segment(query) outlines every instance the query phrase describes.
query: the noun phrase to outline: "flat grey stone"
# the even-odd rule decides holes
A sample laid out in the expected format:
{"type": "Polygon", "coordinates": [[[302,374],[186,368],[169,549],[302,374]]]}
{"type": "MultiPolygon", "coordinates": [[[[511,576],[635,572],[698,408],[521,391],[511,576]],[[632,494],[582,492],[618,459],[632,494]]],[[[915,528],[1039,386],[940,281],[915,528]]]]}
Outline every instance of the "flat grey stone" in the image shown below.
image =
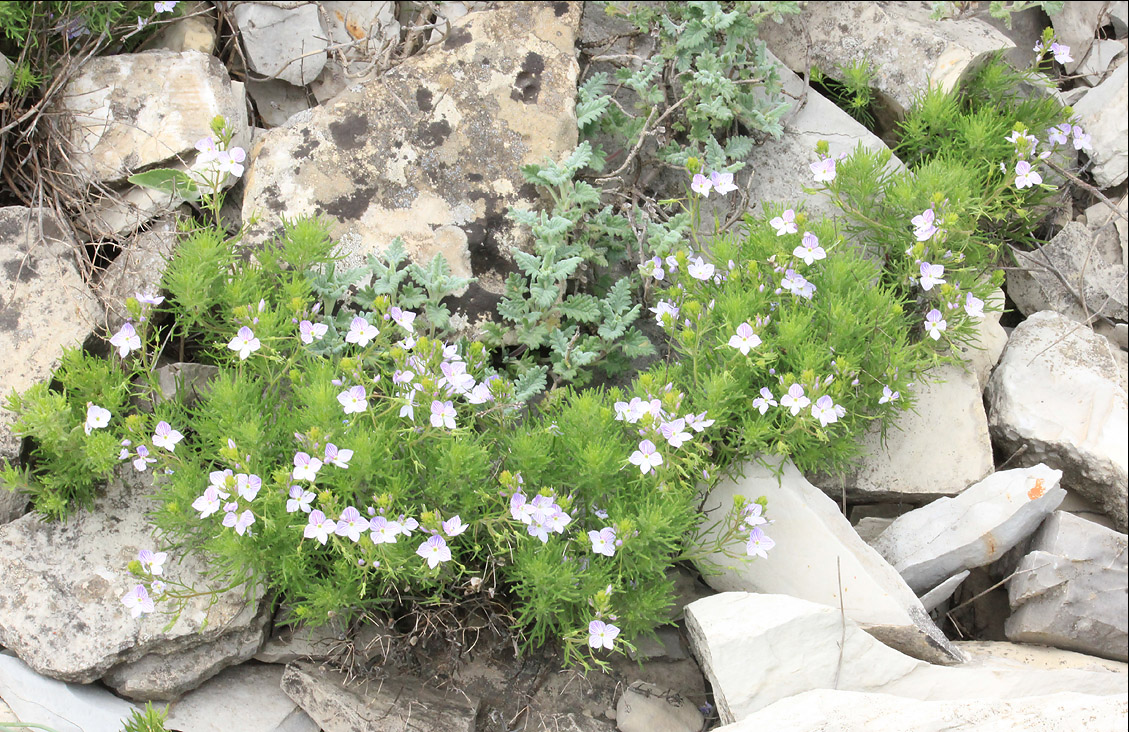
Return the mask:
{"type": "MultiPolygon", "coordinates": [[[[115,696],[107,690],[96,686],[66,683],[41,676],[16,657],[0,652],[0,707],[6,702],[20,722],[45,725],[59,732],[120,732],[124,723],[138,707],[115,696]]],[[[0,713],[0,723],[6,721],[0,713]]]]}
{"type": "Polygon", "coordinates": [[[1025,556],[1007,586],[1013,612],[1004,627],[1010,640],[1050,645],[1123,661],[1127,660],[1129,601],[1126,582],[1129,575],[1129,539],[1123,534],[1059,510],[1050,517],[1033,540],[1031,553],[1025,556]]]}
{"type": "MultiPolygon", "coordinates": [[[[132,619],[120,599],[137,584],[127,567],[142,548],[155,548],[147,515],[157,507],[147,496],[154,492],[149,473],[136,474],[130,466],[124,466],[95,501],[93,511],[76,514],[66,523],[43,522],[37,515],[28,515],[0,527],[0,644],[10,649],[37,672],[62,680],[80,683],[93,682],[115,665],[136,660],[151,653],[175,653],[206,643],[255,623],[263,593],[261,586],[246,595],[243,586],[221,593],[214,605],[207,595],[190,600],[174,624],[166,630],[169,618],[158,612],[132,619]]],[[[182,560],[170,555],[167,566],[171,577],[190,586],[205,588],[206,560],[193,553],[182,560]]]]}
{"type": "Polygon", "coordinates": [[[234,17],[247,54],[247,61],[253,71],[265,77],[273,77],[297,86],[305,86],[316,78],[326,63],[327,33],[321,22],[317,5],[312,3],[295,4],[291,7],[279,7],[265,2],[242,2],[234,7],[234,17]]]}
{"type": "Polygon", "coordinates": [[[239,721],[238,732],[318,732],[319,726],[291,699],[282,690],[280,684],[284,669],[282,665],[248,663],[226,669],[198,688],[169,705],[167,727],[183,732],[235,732],[232,725],[234,719],[239,721]]]}
{"type": "Polygon", "coordinates": [[[1062,473],[1042,465],[994,473],[954,498],[943,498],[899,517],[871,544],[900,574],[916,593],[923,594],[957,573],[992,563],[1035,531],[1046,517],[1062,502],[1066,492],[1059,486],[1062,473]]]}
{"type": "Polygon", "coordinates": [[[970,574],[970,570],[964,570],[944,581],[931,590],[927,592],[919,597],[926,612],[931,612],[950,598],[960,585],[970,574]]]}
{"type": "Polygon", "coordinates": [[[1093,163],[1092,174],[1098,187],[1104,189],[1118,185],[1126,180],[1129,163],[1129,64],[1123,63],[1099,85],[1093,88],[1074,105],[1075,115],[1079,117],[1084,130],[1091,135],[1092,152],[1088,153],[1093,163]]]}
{"type": "Polygon", "coordinates": [[[695,704],[689,699],[675,692],[647,682],[635,681],[625,688],[616,705],[616,725],[619,732],[698,732],[704,724],[704,718],[695,704]]]}

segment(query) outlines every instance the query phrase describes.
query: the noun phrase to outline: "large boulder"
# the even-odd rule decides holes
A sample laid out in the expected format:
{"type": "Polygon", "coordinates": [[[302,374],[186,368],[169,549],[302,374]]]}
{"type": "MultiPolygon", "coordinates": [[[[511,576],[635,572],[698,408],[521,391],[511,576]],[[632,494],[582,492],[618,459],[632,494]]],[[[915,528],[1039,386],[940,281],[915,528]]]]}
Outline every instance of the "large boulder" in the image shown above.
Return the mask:
{"type": "MultiPolygon", "coordinates": [[[[84,281],[77,264],[83,254],[69,227],[48,210],[19,207],[0,207],[0,352],[3,356],[3,367],[0,371],[0,400],[5,400],[12,391],[23,392],[38,382],[50,379],[65,347],[79,347],[90,334],[99,316],[97,301],[84,281]]],[[[16,417],[0,402],[0,462],[18,457],[21,441],[10,431],[16,417]]],[[[27,503],[26,497],[0,489],[0,525],[20,515],[27,503]]]]}
{"type": "Polygon", "coordinates": [[[424,263],[441,253],[455,275],[479,277],[468,297],[486,294],[479,310],[491,310],[503,290],[504,275],[514,270],[510,250],[530,244],[530,234],[504,216],[509,207],[534,208],[537,196],[521,175],[522,166],[560,158],[578,143],[574,105],[578,70],[574,47],[580,11],[574,3],[510,3],[491,11],[471,13],[454,23],[441,47],[400,64],[377,80],[346,90],[325,105],[292,117],[285,125],[266,132],[252,151],[243,204],[244,221],[258,219],[245,234],[247,243],[259,243],[281,228],[282,218],[319,215],[328,221],[346,268],[363,264],[369,254],[381,251],[396,237],[402,237],[413,260],[424,263]]]}
{"type": "MultiPolygon", "coordinates": [[[[126,567],[143,548],[154,548],[146,515],[155,509],[151,476],[125,468],[112,479],[90,512],[78,514],[65,523],[45,522],[30,514],[0,527],[0,636],[0,645],[6,646],[39,673],[65,681],[83,683],[95,681],[115,665],[135,661],[147,655],[180,653],[211,643],[230,633],[239,633],[258,621],[263,589],[238,586],[214,597],[205,593],[188,600],[174,622],[160,612],[132,619],[120,599],[137,583],[126,567]]],[[[207,589],[208,565],[204,557],[190,554],[182,558],[170,556],[168,565],[172,578],[191,587],[207,589]]]]}
{"type": "Polygon", "coordinates": [[[871,544],[901,575],[916,593],[925,593],[956,574],[992,563],[1033,533],[1043,521],[1064,499],[1066,491],[1058,486],[1062,473],[1042,465],[997,472],[953,498],[943,498],[899,517],[871,544]]]}
{"type": "Polygon", "coordinates": [[[1023,449],[1016,457],[1016,465],[1032,465],[1041,462],[1063,471],[1062,485],[1079,493],[1106,512],[1122,532],[1126,529],[1129,480],[1129,408],[1118,361],[1108,341],[1086,327],[1050,311],[1033,314],[1013,331],[999,363],[988,384],[989,424],[994,440],[1009,456],[1023,449]]]}
{"type": "MultiPolygon", "coordinates": [[[[765,496],[768,502],[768,516],[772,521],[765,532],[777,543],[766,559],[736,559],[721,552],[710,552],[700,563],[705,579],[714,589],[785,594],[845,611],[846,616],[882,641],[916,657],[942,663],[960,662],[964,658],[948,641],[927,614],[914,592],[879,554],[861,540],[834,502],[804,478],[790,462],[761,464],[756,462],[743,466],[743,477],[723,479],[705,500],[706,515],[701,524],[703,545],[713,547],[718,541],[719,524],[739,494],[750,500],[765,496]]],[[[742,555],[744,547],[736,544],[725,548],[730,552],[742,555]]]]}
{"type": "Polygon", "coordinates": [[[1126,580],[1129,575],[1129,549],[1126,535],[1059,510],[1047,520],[1031,544],[1031,552],[1024,557],[1008,584],[1008,593],[1013,612],[1004,625],[1008,638],[1016,641],[1045,644],[1125,661],[1127,657],[1129,605],[1126,580]]]}
{"type": "Polygon", "coordinates": [[[838,78],[839,69],[860,62],[868,63],[875,74],[871,86],[879,93],[879,102],[893,116],[902,116],[914,99],[932,84],[950,90],[996,51],[1012,48],[1014,44],[996,29],[977,19],[937,21],[930,18],[930,9],[920,2],[888,2],[884,3],[810,3],[801,15],[789,16],[781,23],[763,22],[760,34],[772,52],[794,71],[805,74],[814,65],[830,78],[838,78]]]}
{"type": "Polygon", "coordinates": [[[940,667],[912,658],[878,642],[841,614],[840,610],[781,595],[725,593],[691,603],[687,608],[688,630],[692,648],[711,684],[721,720],[728,723],[743,719],[779,700],[814,689],[874,692],[925,701],[988,699],[1005,700],[1066,691],[1104,696],[1125,694],[1126,674],[1099,670],[1018,668],[1013,664],[998,664],[983,660],[956,667],[940,667]]]}
{"type": "Polygon", "coordinates": [[[1094,165],[1091,170],[1096,184],[1103,189],[1119,185],[1126,180],[1129,167],[1129,63],[1123,63],[1100,84],[1089,91],[1074,106],[1074,111],[1085,131],[1091,135],[1092,151],[1088,154],[1094,165]]]}

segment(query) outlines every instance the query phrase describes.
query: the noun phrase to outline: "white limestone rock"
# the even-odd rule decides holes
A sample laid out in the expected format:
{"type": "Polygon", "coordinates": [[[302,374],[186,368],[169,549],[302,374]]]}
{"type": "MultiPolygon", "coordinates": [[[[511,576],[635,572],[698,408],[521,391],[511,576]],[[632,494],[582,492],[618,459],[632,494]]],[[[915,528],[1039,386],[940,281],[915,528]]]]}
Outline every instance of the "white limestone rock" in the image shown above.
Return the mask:
{"type": "Polygon", "coordinates": [[[326,63],[327,33],[321,22],[317,5],[313,3],[292,3],[293,7],[280,7],[273,3],[259,2],[242,2],[234,7],[234,17],[246,50],[247,60],[251,70],[264,77],[276,78],[297,86],[309,84],[317,77],[326,63]]]}
{"type": "MultiPolygon", "coordinates": [[[[0,645],[7,647],[38,672],[64,681],[83,683],[94,681],[115,665],[136,660],[151,653],[169,654],[184,651],[243,629],[256,621],[264,590],[259,586],[247,594],[241,586],[220,594],[213,605],[210,595],[190,599],[172,627],[166,628],[169,618],[156,612],[133,620],[120,599],[137,584],[127,567],[141,549],[154,547],[146,514],[154,510],[152,476],[136,473],[127,466],[112,479],[90,512],[81,512],[65,523],[43,522],[38,515],[28,515],[0,527],[0,645]]],[[[195,554],[182,559],[170,555],[168,565],[170,576],[192,587],[206,587],[206,561],[195,554]]]]}
{"type": "Polygon", "coordinates": [[[1050,645],[1123,661],[1127,660],[1129,601],[1126,582],[1129,575],[1129,549],[1126,535],[1059,510],[1048,519],[1032,542],[1031,552],[1024,557],[1008,584],[1009,598],[1013,612],[1004,627],[1008,638],[1015,641],[1050,645]]]}
{"type": "Polygon", "coordinates": [[[970,574],[970,570],[964,570],[945,580],[935,587],[919,597],[926,612],[931,612],[950,598],[957,589],[970,574]]]}
{"type": "Polygon", "coordinates": [[[954,498],[943,498],[899,517],[871,545],[896,569],[915,592],[925,593],[959,572],[990,564],[1035,531],[1046,517],[1061,503],[1066,494],[1059,484],[1062,473],[1042,465],[994,473],[954,498]]]}
{"type": "Polygon", "coordinates": [[[232,146],[248,147],[249,139],[243,84],[234,84],[217,58],[193,51],[179,53],[161,50],[144,53],[93,57],[71,78],[61,95],[57,108],[69,125],[69,141],[72,147],[71,159],[77,170],[90,182],[107,183],[121,181],[133,173],[156,164],[177,161],[190,165],[196,158],[195,142],[211,134],[209,126],[214,116],[223,115],[235,131],[232,146]]]}
{"type": "Polygon", "coordinates": [[[1129,63],[1123,63],[1099,85],[1093,88],[1074,105],[1075,115],[1080,118],[1083,129],[1091,135],[1092,151],[1088,155],[1094,163],[1092,173],[1097,187],[1104,189],[1119,185],[1126,180],[1129,163],[1129,63]]]}
{"type": "Polygon", "coordinates": [[[110,333],[116,332],[129,316],[125,300],[138,294],[158,294],[162,277],[176,250],[178,238],[175,222],[171,218],[157,222],[147,231],[138,234],[123,244],[121,252],[102,273],[97,282],[96,290],[106,312],[106,331],[110,333]]]}
{"type": "MultiPolygon", "coordinates": [[[[914,656],[942,663],[959,662],[962,658],[928,616],[914,593],[886,561],[860,538],[832,500],[807,481],[789,461],[779,465],[746,464],[744,478],[727,478],[711,491],[705,502],[707,513],[701,525],[705,546],[716,541],[718,527],[710,527],[723,518],[739,494],[752,501],[761,496],[767,497],[770,523],[765,532],[777,543],[766,559],[733,559],[721,553],[710,554],[699,565],[708,584],[720,591],[734,590],[785,594],[839,610],[842,603],[847,617],[884,642],[914,656]],[[779,480],[772,470],[778,466],[781,472],[779,480]]],[[[728,549],[742,556],[745,547],[735,544],[728,549]]]]}
{"type": "Polygon", "coordinates": [[[884,694],[821,689],[806,692],[781,700],[737,723],[718,728],[714,732],[763,732],[767,730],[786,730],[790,732],[971,732],[1058,732],[1062,730],[1084,730],[1088,732],[1122,732],[1129,721],[1129,701],[1123,696],[1100,696],[1072,693],[1051,693],[1008,700],[988,700],[970,699],[935,701],[920,701],[884,694]]]}
{"type": "Polygon", "coordinates": [[[625,688],[616,705],[616,725],[619,732],[699,732],[704,722],[703,716],[694,702],[678,693],[647,682],[635,681],[625,688]]]}
{"type": "MultiPolygon", "coordinates": [[[[44,725],[59,732],[119,732],[137,707],[96,686],[66,683],[41,676],[19,659],[6,653],[0,653],[0,705],[1,709],[6,702],[20,723],[44,725]]],[[[7,721],[0,712],[0,723],[7,721]]]]}
{"type": "Polygon", "coordinates": [[[956,667],[939,667],[909,657],[884,645],[841,616],[840,610],[781,595],[724,593],[695,602],[686,608],[691,647],[710,683],[722,722],[737,722],[782,699],[817,689],[880,693],[924,701],[959,700],[1010,700],[1065,691],[1102,696],[1124,696],[1127,677],[1106,671],[1022,669],[985,660],[956,667]]]}
{"type": "MultiPolygon", "coordinates": [[[[992,357],[986,352],[975,372],[956,365],[944,365],[932,369],[914,387],[915,409],[903,411],[886,430],[886,441],[883,445],[881,425],[875,423],[862,438],[862,455],[855,467],[842,476],[812,475],[812,480],[833,497],[839,497],[845,488],[848,499],[863,502],[902,502],[920,504],[942,497],[957,495],[989,474],[993,468],[993,456],[979,375],[991,369],[992,357]]],[[[994,335],[986,335],[993,349],[999,346],[994,335]]]]}
{"type": "Polygon", "coordinates": [[[1041,462],[1063,471],[1063,485],[1081,494],[1109,515],[1121,531],[1127,525],[1127,493],[1129,489],[1129,407],[1118,358],[1105,338],[1053,311],[1033,314],[1013,331],[999,363],[988,384],[989,424],[994,440],[1009,455],[1026,445],[1026,451],[1015,459],[1017,465],[1029,465],[1041,462]]]}

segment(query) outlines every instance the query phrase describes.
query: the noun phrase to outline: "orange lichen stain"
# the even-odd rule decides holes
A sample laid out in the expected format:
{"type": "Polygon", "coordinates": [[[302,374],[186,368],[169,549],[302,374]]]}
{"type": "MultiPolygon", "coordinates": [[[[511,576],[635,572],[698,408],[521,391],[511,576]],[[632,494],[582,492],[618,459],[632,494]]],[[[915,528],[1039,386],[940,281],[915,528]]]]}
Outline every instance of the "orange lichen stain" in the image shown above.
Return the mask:
{"type": "Polygon", "coordinates": [[[1035,500],[1041,497],[1045,494],[1046,490],[1043,478],[1035,478],[1035,484],[1027,493],[1028,498],[1031,500],[1035,500]]]}

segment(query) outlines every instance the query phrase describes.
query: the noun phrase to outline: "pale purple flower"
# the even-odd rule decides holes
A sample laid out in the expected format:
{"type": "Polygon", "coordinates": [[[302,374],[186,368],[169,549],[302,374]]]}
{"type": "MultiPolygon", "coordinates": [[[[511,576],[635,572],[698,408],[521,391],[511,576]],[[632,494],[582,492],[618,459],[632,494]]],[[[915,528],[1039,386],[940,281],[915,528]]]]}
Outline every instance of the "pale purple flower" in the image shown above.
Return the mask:
{"type": "Polygon", "coordinates": [[[371,519],[369,523],[370,531],[370,538],[374,544],[395,543],[400,533],[400,525],[394,521],[390,521],[383,516],[376,516],[371,519]]]}
{"type": "Polygon", "coordinates": [[[354,343],[362,347],[366,346],[379,334],[379,330],[362,317],[357,316],[352,319],[348,333],[346,334],[345,341],[350,343],[354,343]]]}
{"type": "Polygon", "coordinates": [[[196,498],[192,505],[193,509],[200,512],[199,518],[204,519],[220,510],[221,496],[219,489],[213,485],[205,489],[204,494],[196,498]]]}
{"type": "Polygon", "coordinates": [[[458,361],[453,362],[445,361],[440,364],[440,370],[443,375],[439,380],[439,385],[445,387],[448,393],[468,394],[475,384],[475,378],[466,372],[466,362],[458,361]]]}
{"type": "Polygon", "coordinates": [[[711,263],[706,262],[700,256],[688,261],[687,272],[692,278],[704,281],[708,280],[714,276],[715,272],[715,266],[711,263]]]}
{"type": "Polygon", "coordinates": [[[154,612],[155,606],[144,585],[138,584],[130,591],[125,594],[121,599],[122,604],[130,611],[132,618],[137,619],[141,614],[154,612]]]}
{"type": "Polygon", "coordinates": [[[663,463],[663,459],[660,453],[658,453],[654,444],[649,440],[645,439],[639,443],[638,450],[634,451],[629,458],[629,462],[639,467],[642,473],[646,474],[663,463]]]}
{"type": "Polygon", "coordinates": [[[137,292],[135,294],[135,298],[139,303],[153,306],[160,305],[166,299],[162,296],[152,294],[137,292]]]}
{"type": "Polygon", "coordinates": [[[419,528],[419,522],[413,518],[405,518],[403,514],[401,514],[395,523],[398,530],[403,536],[411,536],[413,531],[419,528]]]}
{"type": "Polygon", "coordinates": [[[343,469],[347,469],[350,461],[355,451],[349,449],[342,449],[331,443],[327,443],[324,453],[324,464],[331,464],[343,469]]]}
{"type": "Polygon", "coordinates": [[[663,262],[660,257],[656,256],[651,259],[639,265],[639,270],[644,277],[651,277],[658,281],[662,281],[665,276],[665,272],[662,266],[663,262]]]}
{"type": "Polygon", "coordinates": [[[929,240],[937,233],[938,229],[935,224],[935,213],[932,207],[924,211],[919,215],[912,218],[911,222],[915,228],[914,234],[917,241],[922,242],[929,240]]]}
{"type": "Polygon", "coordinates": [[[368,519],[363,518],[355,507],[350,506],[344,509],[338,522],[335,529],[335,533],[339,536],[347,537],[354,542],[359,541],[361,533],[368,531],[370,524],[368,519]]]}
{"type": "Polygon", "coordinates": [[[746,545],[746,552],[748,557],[758,556],[764,559],[768,558],[767,552],[775,546],[775,541],[767,536],[760,527],[753,527],[750,532],[749,538],[746,545]]]}
{"type": "Polygon", "coordinates": [[[1053,41],[1049,49],[1053,55],[1056,62],[1064,65],[1074,60],[1070,55],[1070,47],[1053,41]]]}
{"type": "Polygon", "coordinates": [[[358,385],[340,393],[337,398],[343,407],[345,414],[357,413],[361,413],[367,410],[368,406],[366,391],[363,386],[358,385]]]}
{"type": "Polygon", "coordinates": [[[327,543],[329,536],[335,532],[336,528],[335,522],[327,518],[323,512],[319,510],[313,510],[308,517],[308,525],[304,528],[303,537],[315,539],[323,545],[327,543]]]}
{"type": "Polygon", "coordinates": [[[810,300],[815,291],[815,286],[804,277],[791,269],[787,269],[784,277],[781,283],[781,287],[796,296],[810,300]]]}
{"type": "Polygon", "coordinates": [[[964,308],[968,316],[977,319],[985,317],[983,309],[985,304],[984,301],[976,297],[970,292],[966,296],[964,308]]]}
{"type": "Polygon", "coordinates": [[[236,515],[235,511],[230,511],[226,513],[222,523],[224,526],[233,527],[238,535],[244,535],[252,524],[255,522],[255,518],[250,510],[245,510],[242,514],[236,515]]]}
{"type": "Polygon", "coordinates": [[[156,427],[152,440],[154,446],[169,450],[171,452],[175,451],[175,447],[183,438],[183,434],[170,426],[168,422],[164,421],[159,421],[156,427]]]}
{"type": "MultiPolygon", "coordinates": [[[[227,500],[229,493],[224,491],[224,489],[235,485],[235,478],[232,469],[226,469],[222,471],[213,471],[209,473],[209,484],[216,487],[220,497],[227,500]]],[[[233,445],[229,439],[229,444],[233,445]]]]}
{"type": "Polygon", "coordinates": [[[816,400],[812,407],[812,416],[820,421],[821,427],[826,427],[827,425],[838,421],[838,414],[832,399],[829,395],[823,395],[816,400]]]}
{"type": "Polygon", "coordinates": [[[261,345],[259,339],[255,337],[251,329],[246,326],[242,326],[238,332],[228,345],[228,349],[238,352],[241,360],[247,359],[251,353],[260,349],[261,345]]]}
{"type": "Polygon", "coordinates": [[[326,334],[328,330],[328,324],[320,323],[315,324],[308,320],[302,320],[299,324],[299,331],[301,341],[306,344],[312,344],[314,340],[321,340],[326,334]]]}
{"type": "Polygon", "coordinates": [[[746,322],[738,326],[735,334],[729,340],[728,345],[741,351],[742,355],[747,355],[749,351],[760,345],[762,341],[749,324],[746,322]]]}
{"type": "Polygon", "coordinates": [[[668,422],[661,423],[660,431],[663,436],[673,448],[679,448],[686,442],[692,439],[692,435],[685,430],[685,419],[681,418],[668,422]]]}
{"type": "Polygon", "coordinates": [[[743,523],[750,527],[754,527],[766,524],[767,520],[763,516],[763,508],[761,504],[753,502],[746,505],[743,510],[743,523]]]}
{"type": "Polygon", "coordinates": [[[147,448],[143,445],[138,445],[136,449],[136,457],[132,462],[133,467],[139,472],[143,472],[147,470],[148,464],[156,462],[156,459],[151,457],[147,448]]]}
{"type": "Polygon", "coordinates": [[[123,324],[117,333],[109,339],[110,344],[118,349],[119,356],[124,359],[131,351],[140,349],[141,345],[141,341],[133,325],[127,322],[123,324]]]}
{"type": "Polygon", "coordinates": [[[891,388],[887,385],[883,385],[883,395],[879,399],[878,403],[882,404],[895,401],[900,398],[900,392],[891,390],[891,388]]]}
{"type": "Polygon", "coordinates": [[[314,493],[303,488],[297,485],[291,485],[289,491],[289,498],[286,504],[286,512],[291,513],[301,511],[307,513],[311,513],[311,503],[317,497],[314,493]]]}
{"type": "Polygon", "coordinates": [[[612,527],[605,527],[598,531],[592,530],[588,530],[588,536],[592,544],[592,551],[597,554],[601,554],[610,557],[614,556],[616,549],[616,530],[612,527]]]}
{"type": "Polygon", "coordinates": [[[770,406],[779,406],[770,390],[766,387],[760,388],[760,396],[753,399],[752,406],[757,409],[762,415],[766,414],[770,406]]]}
{"type": "Polygon", "coordinates": [[[455,515],[448,520],[440,522],[443,531],[449,537],[453,538],[467,531],[468,525],[463,523],[459,515],[455,515]]]}
{"type": "Polygon", "coordinates": [[[430,422],[433,427],[445,427],[449,429],[456,429],[455,417],[456,415],[452,401],[445,401],[433,400],[430,409],[431,409],[430,422]]]}
{"type": "Polygon", "coordinates": [[[801,244],[796,247],[793,251],[793,256],[800,258],[808,265],[812,264],[816,261],[821,260],[826,258],[826,252],[820,245],[818,238],[812,232],[804,232],[801,244]]]}
{"type": "Polygon", "coordinates": [[[795,220],[795,212],[791,209],[787,209],[781,215],[771,219],[769,223],[776,231],[776,236],[782,236],[788,234],[798,233],[798,226],[795,220]]]}
{"type": "Polygon", "coordinates": [[[514,493],[510,499],[510,512],[513,519],[527,525],[533,521],[533,517],[538,508],[532,503],[528,501],[526,496],[519,491],[514,493]]]}
{"type": "Polygon", "coordinates": [[[214,168],[220,173],[225,175],[229,174],[238,177],[242,176],[245,169],[242,164],[246,157],[246,153],[244,149],[239,147],[235,147],[228,150],[221,151],[216,155],[214,168]]]}
{"type": "Polygon", "coordinates": [[[220,152],[217,142],[212,135],[198,140],[194,147],[198,150],[197,164],[204,164],[215,160],[220,152]]]}
{"type": "Polygon", "coordinates": [[[294,467],[292,474],[294,480],[314,482],[318,472],[323,464],[319,458],[313,457],[305,452],[299,452],[294,455],[293,460],[294,467]]]}
{"type": "Polygon", "coordinates": [[[397,306],[393,306],[390,310],[389,314],[392,320],[398,325],[410,333],[414,331],[414,321],[417,316],[415,312],[403,310],[397,306]]]}
{"type": "Polygon", "coordinates": [[[712,186],[711,180],[704,175],[700,173],[694,175],[690,186],[693,191],[704,197],[708,197],[712,186]]]}
{"type": "Polygon", "coordinates": [[[1022,189],[1038,185],[1042,183],[1041,175],[1031,167],[1030,163],[1024,160],[1019,160],[1016,165],[1015,170],[1016,175],[1015,184],[1017,188],[1022,189]]]}
{"type": "Polygon", "coordinates": [[[649,309],[655,316],[656,323],[660,325],[664,325],[664,315],[670,315],[672,322],[677,320],[680,311],[679,307],[670,301],[665,300],[661,300],[657,302],[655,307],[649,309]]]}
{"type": "Polygon", "coordinates": [[[696,415],[692,413],[685,415],[686,425],[695,431],[699,433],[703,431],[714,424],[716,420],[710,419],[706,419],[707,413],[704,411],[696,415]]]}
{"type": "Polygon", "coordinates": [[[732,173],[725,172],[725,173],[715,171],[710,173],[710,181],[717,193],[721,195],[725,195],[730,192],[737,190],[738,187],[734,184],[734,177],[732,173]]]}
{"type": "Polygon", "coordinates": [[[832,182],[836,177],[836,161],[832,157],[827,157],[815,163],[811,163],[809,166],[813,174],[815,182],[832,182]]]}
{"type": "Polygon", "coordinates": [[[943,318],[941,312],[935,308],[928,312],[925,318],[925,329],[933,340],[939,340],[942,332],[947,329],[947,323],[943,318]]]}
{"type": "Polygon", "coordinates": [[[399,410],[399,415],[401,418],[405,417],[414,422],[414,411],[416,390],[411,388],[405,396],[406,402],[399,410]]]}
{"type": "Polygon", "coordinates": [[[561,509],[554,503],[555,510],[545,516],[541,523],[547,530],[557,533],[563,533],[565,529],[572,521],[572,517],[561,509]]]}
{"type": "Polygon", "coordinates": [[[427,560],[430,569],[435,569],[441,562],[450,561],[452,557],[451,552],[444,539],[438,535],[433,535],[416,549],[416,554],[427,560]]]}
{"type": "Polygon", "coordinates": [[[256,498],[262,487],[262,479],[258,476],[254,474],[240,474],[235,475],[237,492],[239,496],[250,502],[256,498]]]}
{"type": "Polygon", "coordinates": [[[1062,144],[1066,144],[1068,140],[1068,135],[1071,135],[1072,127],[1068,122],[1048,129],[1047,130],[1048,141],[1053,145],[1062,144]]]}
{"type": "Polygon", "coordinates": [[[160,580],[153,580],[150,584],[150,590],[159,598],[164,592],[166,588],[166,583],[160,580]]]}
{"type": "Polygon", "coordinates": [[[944,266],[940,264],[931,264],[927,262],[922,262],[919,267],[920,275],[919,283],[923,290],[928,291],[936,285],[944,284],[944,266]]]}
{"type": "Polygon", "coordinates": [[[143,570],[151,575],[158,576],[163,574],[163,565],[167,558],[167,553],[163,552],[154,552],[148,549],[144,549],[139,552],[138,558],[143,570]]]}
{"type": "Polygon", "coordinates": [[[500,377],[494,376],[481,383],[476,384],[466,396],[467,400],[470,404],[483,404],[493,400],[494,396],[490,389],[489,383],[494,380],[500,377]]]}
{"type": "Polygon", "coordinates": [[[800,411],[810,404],[810,399],[804,393],[803,387],[799,384],[793,383],[788,389],[786,393],[780,398],[780,407],[788,408],[793,416],[799,415],[800,411]]]}
{"type": "Polygon", "coordinates": [[[1071,131],[1072,135],[1072,141],[1073,145],[1076,150],[1092,150],[1091,139],[1090,134],[1084,132],[1082,128],[1078,126],[1073,126],[1071,131]]]}
{"type": "Polygon", "coordinates": [[[159,14],[173,11],[178,3],[178,0],[160,0],[154,3],[154,12],[159,14]]]}
{"type": "Polygon", "coordinates": [[[90,435],[92,430],[106,427],[111,419],[111,413],[109,410],[89,402],[87,404],[87,412],[84,427],[85,434],[90,435]]]}
{"type": "Polygon", "coordinates": [[[616,638],[620,633],[620,629],[615,625],[598,620],[594,620],[590,622],[588,627],[589,637],[588,643],[591,648],[598,649],[602,648],[610,650],[614,649],[614,642],[616,638]]]}

